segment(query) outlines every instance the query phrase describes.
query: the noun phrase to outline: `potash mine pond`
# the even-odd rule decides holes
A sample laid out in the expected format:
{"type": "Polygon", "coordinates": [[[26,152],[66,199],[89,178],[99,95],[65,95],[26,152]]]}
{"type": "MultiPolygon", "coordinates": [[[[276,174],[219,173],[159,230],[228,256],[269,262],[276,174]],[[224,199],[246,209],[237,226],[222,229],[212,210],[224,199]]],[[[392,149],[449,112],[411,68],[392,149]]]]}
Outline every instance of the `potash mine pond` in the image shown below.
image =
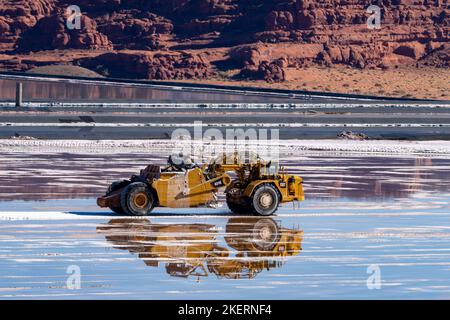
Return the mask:
{"type": "Polygon", "coordinates": [[[317,299],[373,298],[378,299],[448,299],[450,294],[450,147],[447,141],[420,142],[402,141],[296,141],[281,148],[281,164],[291,172],[303,177],[306,198],[304,202],[284,205],[270,218],[231,214],[224,203],[220,208],[157,209],[148,217],[123,217],[97,207],[95,199],[104,192],[109,182],[128,177],[149,163],[164,163],[169,149],[164,141],[121,142],[91,141],[22,141],[0,140],[0,299],[75,299],[79,298],[118,299],[317,299]],[[80,288],[72,288],[67,284],[75,269],[80,275],[80,288]],[[374,286],[373,277],[376,270],[379,284],[374,286]]]}

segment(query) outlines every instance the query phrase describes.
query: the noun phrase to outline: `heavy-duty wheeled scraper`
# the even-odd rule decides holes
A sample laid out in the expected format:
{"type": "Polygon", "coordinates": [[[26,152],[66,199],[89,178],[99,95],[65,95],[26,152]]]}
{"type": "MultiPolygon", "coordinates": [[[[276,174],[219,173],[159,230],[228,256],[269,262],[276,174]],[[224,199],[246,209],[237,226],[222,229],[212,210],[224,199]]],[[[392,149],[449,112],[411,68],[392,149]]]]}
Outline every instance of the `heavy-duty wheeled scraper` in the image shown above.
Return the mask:
{"type": "Polygon", "coordinates": [[[108,207],[113,211],[119,214],[139,216],[148,215],[156,207],[184,208],[189,207],[214,206],[217,202],[217,194],[219,190],[224,188],[227,205],[232,212],[239,214],[250,214],[264,216],[269,216],[276,212],[280,203],[304,200],[302,177],[288,174],[270,161],[266,162],[258,157],[254,161],[244,162],[240,161],[238,152],[218,156],[208,163],[201,165],[179,159],[175,161],[170,156],[167,167],[162,168],[156,165],[150,165],[141,171],[139,175],[134,175],[128,180],[116,181],[110,185],[105,195],[97,199],[97,204],[101,207],[108,207]]]}

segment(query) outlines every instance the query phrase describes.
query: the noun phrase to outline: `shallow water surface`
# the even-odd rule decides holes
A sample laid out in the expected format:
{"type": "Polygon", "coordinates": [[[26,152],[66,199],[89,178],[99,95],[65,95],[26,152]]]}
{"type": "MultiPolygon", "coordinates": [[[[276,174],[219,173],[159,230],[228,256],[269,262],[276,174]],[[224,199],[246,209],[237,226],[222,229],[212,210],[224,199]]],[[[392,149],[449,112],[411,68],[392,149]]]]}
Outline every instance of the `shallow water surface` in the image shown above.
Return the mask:
{"type": "Polygon", "coordinates": [[[0,298],[13,299],[21,298],[168,299],[318,299],[368,298],[387,299],[450,298],[450,160],[441,158],[370,156],[336,156],[318,153],[287,156],[283,161],[287,168],[305,178],[306,202],[283,205],[274,217],[266,218],[232,215],[225,206],[218,209],[157,209],[151,216],[143,218],[120,217],[95,206],[95,195],[102,192],[108,181],[131,174],[151,159],[162,162],[163,157],[120,155],[114,157],[65,154],[27,158],[21,154],[4,155],[0,194],[0,298]],[[71,289],[78,278],[73,277],[79,271],[80,289],[71,289]],[[105,181],[96,180],[95,175],[106,175],[105,181]]]}

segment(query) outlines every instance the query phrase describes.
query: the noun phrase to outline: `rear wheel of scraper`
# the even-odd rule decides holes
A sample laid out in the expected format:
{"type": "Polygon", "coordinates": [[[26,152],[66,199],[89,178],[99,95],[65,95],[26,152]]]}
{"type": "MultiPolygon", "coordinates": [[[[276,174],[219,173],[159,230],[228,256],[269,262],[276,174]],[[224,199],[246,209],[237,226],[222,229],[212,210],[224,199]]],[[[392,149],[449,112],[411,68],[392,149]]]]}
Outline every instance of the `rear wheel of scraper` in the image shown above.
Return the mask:
{"type": "Polygon", "coordinates": [[[278,192],[274,186],[270,184],[262,184],[254,191],[253,195],[250,199],[249,203],[252,210],[255,215],[266,216],[272,215],[278,209],[279,201],[279,197],[278,192]]]}
{"type": "MultiPolygon", "coordinates": [[[[126,185],[130,183],[128,180],[123,180],[121,181],[116,181],[110,184],[105,195],[105,196],[109,196],[110,195],[114,192],[120,189],[125,187],[126,185]]],[[[111,210],[116,213],[120,215],[124,215],[125,213],[125,211],[121,208],[123,207],[110,207],[111,210]]]]}
{"type": "Polygon", "coordinates": [[[136,182],[128,185],[121,193],[120,200],[122,208],[125,213],[129,215],[138,216],[143,216],[149,214],[155,206],[155,198],[153,193],[151,189],[145,183],[141,182],[136,182]]]}

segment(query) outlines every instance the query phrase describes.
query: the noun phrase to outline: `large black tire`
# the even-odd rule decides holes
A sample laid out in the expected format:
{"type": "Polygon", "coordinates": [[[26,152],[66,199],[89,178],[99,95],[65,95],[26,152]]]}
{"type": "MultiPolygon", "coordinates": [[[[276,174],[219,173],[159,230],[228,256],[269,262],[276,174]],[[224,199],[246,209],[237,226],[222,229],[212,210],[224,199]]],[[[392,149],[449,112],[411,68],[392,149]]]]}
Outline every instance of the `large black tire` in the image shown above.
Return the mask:
{"type": "Polygon", "coordinates": [[[122,190],[120,197],[121,206],[124,212],[129,215],[136,216],[144,216],[149,214],[153,209],[156,203],[156,198],[154,194],[147,184],[140,182],[135,182],[130,184],[122,190]]]}
{"type": "Polygon", "coordinates": [[[242,215],[250,213],[250,212],[249,208],[244,206],[232,203],[227,203],[228,207],[233,213],[237,214],[242,215]]]}
{"type": "Polygon", "coordinates": [[[279,206],[280,198],[277,189],[273,185],[269,184],[262,184],[256,188],[249,200],[249,204],[252,211],[254,215],[263,216],[269,216],[275,213],[279,206]]]}
{"type": "Polygon", "coordinates": [[[236,199],[236,196],[231,194],[232,193],[227,193],[226,196],[226,200],[228,208],[233,212],[233,213],[242,215],[247,214],[252,214],[252,212],[245,199],[236,199]]]}
{"type": "MultiPolygon", "coordinates": [[[[120,189],[125,187],[126,185],[130,183],[131,182],[127,180],[123,180],[121,181],[116,181],[110,184],[105,195],[106,196],[108,196],[114,192],[120,189]]],[[[116,213],[120,215],[122,215],[126,214],[122,207],[110,207],[111,210],[116,213]]]]}

